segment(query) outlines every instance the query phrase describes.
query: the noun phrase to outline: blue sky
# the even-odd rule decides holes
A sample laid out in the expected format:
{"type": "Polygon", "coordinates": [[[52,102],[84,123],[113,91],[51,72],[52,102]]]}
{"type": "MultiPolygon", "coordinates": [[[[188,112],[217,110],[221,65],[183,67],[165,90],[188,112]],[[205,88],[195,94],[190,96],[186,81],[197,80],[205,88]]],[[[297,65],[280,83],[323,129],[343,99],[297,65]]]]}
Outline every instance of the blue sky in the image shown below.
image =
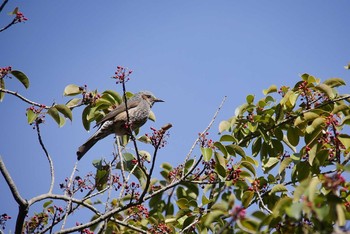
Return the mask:
{"type": "MultiPolygon", "coordinates": [[[[181,163],[199,132],[205,129],[225,94],[228,98],[211,131],[210,137],[217,140],[217,126],[219,122],[232,116],[236,107],[243,103],[247,94],[255,94],[257,98],[262,96],[262,90],[273,84],[279,85],[291,85],[298,81],[300,74],[307,72],[320,78],[341,77],[349,84],[349,73],[342,67],[350,62],[349,1],[228,1],[102,1],[38,1],[10,1],[0,17],[0,25],[4,26],[12,19],[4,13],[11,12],[16,5],[29,20],[25,23],[15,25],[1,34],[0,67],[11,66],[26,73],[32,83],[30,89],[26,90],[15,80],[7,80],[7,88],[17,91],[31,100],[45,104],[64,103],[70,99],[62,96],[65,86],[72,83],[80,85],[87,84],[90,89],[122,91],[110,78],[119,64],[135,70],[127,85],[128,91],[150,90],[158,97],[166,101],[155,105],[153,109],[157,117],[156,123],[148,122],[141,132],[150,132],[149,126],[159,127],[168,122],[173,124],[167,146],[159,152],[158,162],[181,163]]],[[[0,154],[23,196],[27,198],[46,192],[49,185],[49,174],[47,162],[37,142],[36,132],[26,122],[25,111],[28,106],[8,94],[0,105],[0,119],[2,135],[0,146],[0,154]]],[[[56,170],[56,192],[59,183],[69,176],[76,158],[75,151],[91,134],[86,132],[81,123],[80,110],[75,110],[73,121],[60,128],[49,118],[41,128],[43,139],[54,161],[56,170]]],[[[95,146],[84,158],[78,166],[81,173],[93,170],[91,162],[94,158],[111,157],[113,137],[109,137],[95,146]]],[[[17,208],[1,176],[0,181],[0,200],[6,202],[0,202],[0,213],[6,212],[15,218],[17,208]]],[[[13,220],[7,224],[10,229],[14,226],[13,220]]]]}

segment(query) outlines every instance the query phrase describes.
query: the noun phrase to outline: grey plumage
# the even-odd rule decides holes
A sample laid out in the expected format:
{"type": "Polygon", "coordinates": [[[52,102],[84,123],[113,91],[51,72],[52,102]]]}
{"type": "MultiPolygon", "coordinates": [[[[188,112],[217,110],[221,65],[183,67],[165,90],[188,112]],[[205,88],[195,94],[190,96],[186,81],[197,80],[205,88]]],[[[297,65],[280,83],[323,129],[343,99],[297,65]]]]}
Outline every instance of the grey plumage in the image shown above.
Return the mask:
{"type": "MultiPolygon", "coordinates": [[[[80,160],[90,148],[100,140],[111,134],[115,134],[118,136],[126,135],[129,134],[129,130],[126,128],[127,116],[126,108],[125,103],[122,103],[110,112],[99,121],[95,126],[99,126],[98,130],[82,145],[78,148],[77,155],[78,160],[80,160]]],[[[147,91],[142,91],[137,93],[127,101],[127,106],[132,129],[136,129],[140,127],[145,124],[149,116],[152,107],[155,102],[164,102],[161,100],[156,98],[151,92],[147,91]]]]}

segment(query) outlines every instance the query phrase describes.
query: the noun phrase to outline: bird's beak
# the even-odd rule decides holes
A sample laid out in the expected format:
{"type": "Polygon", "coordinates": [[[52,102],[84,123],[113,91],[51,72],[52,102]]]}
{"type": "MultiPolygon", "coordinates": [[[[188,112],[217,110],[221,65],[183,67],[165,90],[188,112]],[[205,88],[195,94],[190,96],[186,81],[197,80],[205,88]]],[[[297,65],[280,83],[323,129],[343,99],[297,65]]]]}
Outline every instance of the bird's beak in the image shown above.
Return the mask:
{"type": "Polygon", "coordinates": [[[165,102],[163,100],[159,99],[156,98],[154,101],[155,102],[165,102]]]}

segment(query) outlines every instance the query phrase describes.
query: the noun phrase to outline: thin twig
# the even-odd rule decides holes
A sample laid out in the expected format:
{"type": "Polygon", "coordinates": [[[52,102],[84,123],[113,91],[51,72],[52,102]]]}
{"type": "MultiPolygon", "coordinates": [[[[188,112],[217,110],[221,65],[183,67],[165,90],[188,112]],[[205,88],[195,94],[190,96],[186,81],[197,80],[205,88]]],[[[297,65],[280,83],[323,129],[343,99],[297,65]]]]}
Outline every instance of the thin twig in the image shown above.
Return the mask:
{"type": "Polygon", "coordinates": [[[68,200],[66,210],[65,217],[64,215],[63,222],[61,228],[63,230],[66,223],[67,219],[71,209],[73,196],[75,194],[68,194],[68,192],[73,182],[73,178],[77,168],[78,162],[77,160],[74,166],[70,177],[68,182],[67,189],[65,192],[65,196],[70,195],[67,197],[70,197],[70,200],[68,200]]]}
{"type": "MultiPolygon", "coordinates": [[[[5,93],[10,94],[17,97],[27,103],[34,106],[40,107],[45,109],[49,109],[54,106],[51,106],[43,105],[39,103],[32,101],[18,93],[13,91],[1,88],[0,87],[0,92],[4,92],[5,93]]],[[[69,107],[70,109],[74,109],[75,108],[83,105],[83,103],[79,103],[75,105],[69,107]]]]}
{"type": "Polygon", "coordinates": [[[5,6],[8,2],[8,0],[4,0],[0,7],[0,13],[2,11],[5,6]]]}
{"type": "Polygon", "coordinates": [[[17,204],[22,205],[27,205],[27,201],[21,197],[21,196],[17,188],[15,183],[11,177],[3,161],[1,155],[0,158],[0,170],[8,186],[11,191],[13,196],[17,203],[17,204]]]}
{"type": "Polygon", "coordinates": [[[2,32],[9,28],[15,24],[19,22],[17,20],[15,17],[10,23],[1,29],[0,28],[0,32],[2,32]]]}
{"type": "Polygon", "coordinates": [[[54,171],[54,167],[52,159],[47,150],[42,140],[41,134],[40,132],[39,121],[35,121],[36,128],[38,137],[39,143],[43,150],[45,154],[47,159],[48,159],[50,169],[50,173],[51,179],[49,191],[48,193],[52,193],[54,185],[55,177],[54,171]]]}
{"type": "MultiPolygon", "coordinates": [[[[212,119],[206,128],[200,134],[200,135],[195,141],[190,149],[189,153],[187,155],[183,164],[185,164],[189,159],[195,147],[200,140],[200,136],[204,134],[209,131],[209,130],[213,124],[220,111],[223,106],[223,105],[227,98],[225,95],[221,102],[212,119]]],[[[185,168],[184,166],[183,173],[184,173],[185,168]]]]}
{"type": "Polygon", "coordinates": [[[259,201],[260,201],[263,208],[270,214],[274,213],[265,205],[265,204],[262,199],[260,192],[257,190],[256,189],[257,196],[258,194],[259,201]]]}

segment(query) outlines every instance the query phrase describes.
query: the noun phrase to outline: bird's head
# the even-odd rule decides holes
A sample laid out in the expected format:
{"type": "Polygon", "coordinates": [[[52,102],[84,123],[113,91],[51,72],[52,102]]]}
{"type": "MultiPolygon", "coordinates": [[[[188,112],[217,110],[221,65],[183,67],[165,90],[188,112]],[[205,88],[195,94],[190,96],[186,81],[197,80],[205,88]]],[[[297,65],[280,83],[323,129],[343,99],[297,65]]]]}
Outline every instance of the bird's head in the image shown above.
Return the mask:
{"type": "Polygon", "coordinates": [[[153,95],[154,94],[148,91],[142,91],[134,95],[136,96],[136,95],[147,101],[152,108],[152,105],[156,102],[165,102],[162,100],[157,98],[153,95]]]}

